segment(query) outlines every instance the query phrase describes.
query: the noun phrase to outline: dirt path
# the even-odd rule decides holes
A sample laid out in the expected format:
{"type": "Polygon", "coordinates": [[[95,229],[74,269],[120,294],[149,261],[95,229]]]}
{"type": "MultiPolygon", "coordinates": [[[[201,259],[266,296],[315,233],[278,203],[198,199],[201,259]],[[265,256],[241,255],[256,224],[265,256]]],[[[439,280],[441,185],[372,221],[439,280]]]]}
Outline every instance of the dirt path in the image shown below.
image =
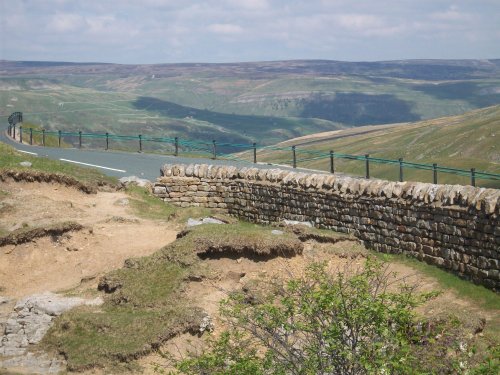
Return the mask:
{"type": "Polygon", "coordinates": [[[36,227],[71,220],[84,225],[86,229],[65,234],[57,238],[41,238],[25,244],[4,246],[0,248],[0,285],[3,289],[2,295],[12,298],[18,298],[34,293],[46,291],[58,292],[78,286],[82,280],[94,280],[104,273],[122,266],[125,259],[132,257],[148,255],[175,239],[176,231],[160,222],[140,219],[134,216],[128,204],[128,196],[122,192],[104,192],[88,195],[71,188],[51,184],[27,183],[3,183],[0,189],[8,194],[2,199],[3,208],[0,212],[0,226],[10,230],[26,227],[36,227]]]}

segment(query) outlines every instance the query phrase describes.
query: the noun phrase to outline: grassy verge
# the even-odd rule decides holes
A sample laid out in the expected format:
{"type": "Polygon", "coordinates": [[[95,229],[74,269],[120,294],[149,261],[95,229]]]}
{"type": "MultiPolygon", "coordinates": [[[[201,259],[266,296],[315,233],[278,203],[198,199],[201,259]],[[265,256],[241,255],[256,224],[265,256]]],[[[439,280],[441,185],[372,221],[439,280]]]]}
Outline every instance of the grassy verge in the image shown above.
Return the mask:
{"type": "Polygon", "coordinates": [[[52,160],[46,158],[36,157],[19,153],[13,148],[5,144],[0,142],[0,169],[27,170],[33,170],[53,174],[58,173],[70,176],[83,183],[87,184],[96,185],[109,184],[113,185],[117,183],[117,179],[113,177],[107,176],[95,169],[81,167],[58,161],[52,160]],[[24,161],[32,163],[32,167],[23,167],[18,164],[24,161]]]}
{"type": "Polygon", "coordinates": [[[167,220],[173,216],[177,210],[174,206],[163,201],[154,196],[145,188],[133,185],[129,185],[126,190],[127,193],[130,197],[130,205],[136,215],[145,219],[162,220],[167,220]]]}

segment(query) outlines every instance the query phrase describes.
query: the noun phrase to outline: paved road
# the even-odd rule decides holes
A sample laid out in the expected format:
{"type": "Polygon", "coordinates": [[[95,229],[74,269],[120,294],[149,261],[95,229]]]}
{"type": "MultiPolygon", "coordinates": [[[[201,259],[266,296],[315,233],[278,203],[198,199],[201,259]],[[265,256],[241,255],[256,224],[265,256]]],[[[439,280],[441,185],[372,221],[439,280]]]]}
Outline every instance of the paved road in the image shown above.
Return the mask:
{"type": "MultiPolygon", "coordinates": [[[[0,131],[0,141],[11,145],[20,151],[51,159],[60,160],[85,166],[93,167],[110,176],[121,177],[134,175],[154,182],[160,175],[160,168],[167,163],[200,163],[224,165],[245,166],[255,166],[261,168],[277,168],[273,165],[263,164],[256,164],[224,160],[216,160],[205,158],[188,158],[154,154],[126,152],[107,150],[109,151],[97,150],[83,150],[72,148],[54,148],[28,145],[19,143],[6,136],[6,131],[0,131]]],[[[287,170],[292,168],[285,167],[287,170]]]]}

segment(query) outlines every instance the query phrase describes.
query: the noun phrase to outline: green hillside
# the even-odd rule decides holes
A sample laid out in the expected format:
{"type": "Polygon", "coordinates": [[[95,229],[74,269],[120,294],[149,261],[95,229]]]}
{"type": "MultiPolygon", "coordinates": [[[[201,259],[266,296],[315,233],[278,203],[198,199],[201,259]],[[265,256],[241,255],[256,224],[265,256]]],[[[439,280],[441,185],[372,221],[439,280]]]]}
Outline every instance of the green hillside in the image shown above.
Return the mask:
{"type": "MultiPolygon", "coordinates": [[[[392,159],[402,158],[406,161],[420,163],[436,163],[443,166],[465,169],[475,168],[479,170],[494,173],[500,173],[500,105],[472,111],[462,115],[404,124],[361,127],[289,140],[278,145],[283,146],[296,145],[298,158],[307,157],[306,150],[328,152],[332,150],[339,153],[357,155],[368,154],[373,157],[392,159]]],[[[370,163],[370,170],[373,177],[395,180],[399,178],[399,166],[370,163]]],[[[335,159],[336,169],[340,172],[365,175],[364,162],[341,159],[335,159]]],[[[259,161],[290,162],[291,154],[287,151],[262,151],[258,156],[259,161]]],[[[432,181],[432,171],[418,171],[407,168],[404,172],[405,180],[432,181]]],[[[329,158],[299,163],[300,167],[329,170],[329,158]]],[[[441,173],[438,179],[440,183],[459,183],[468,184],[471,180],[467,177],[454,176],[441,173]]],[[[482,186],[500,187],[500,181],[477,181],[482,186]]]]}
{"type": "Polygon", "coordinates": [[[287,61],[223,64],[170,64],[148,65],[88,64],[54,62],[18,62],[0,61],[0,115],[7,117],[13,111],[22,111],[26,120],[52,130],[97,132],[189,138],[223,142],[271,144],[299,136],[348,127],[416,121],[457,114],[483,107],[500,103],[500,60],[425,60],[359,63],[296,60],[287,61]]]}

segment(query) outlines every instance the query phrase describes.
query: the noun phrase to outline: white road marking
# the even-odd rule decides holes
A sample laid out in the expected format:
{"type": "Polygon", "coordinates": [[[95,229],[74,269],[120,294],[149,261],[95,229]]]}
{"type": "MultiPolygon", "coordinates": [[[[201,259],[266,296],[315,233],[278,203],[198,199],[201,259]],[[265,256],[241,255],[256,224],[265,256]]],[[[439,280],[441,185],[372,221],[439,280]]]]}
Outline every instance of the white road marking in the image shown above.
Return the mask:
{"type": "Polygon", "coordinates": [[[33,152],[26,151],[20,150],[16,150],[19,152],[33,155],[38,156],[38,154],[33,152]]]}
{"type": "Polygon", "coordinates": [[[82,162],[65,159],[62,159],[61,157],[60,161],[63,161],[77,164],[94,167],[103,169],[115,171],[125,173],[127,172],[124,170],[107,167],[91,164],[86,163],[82,162]]]}

